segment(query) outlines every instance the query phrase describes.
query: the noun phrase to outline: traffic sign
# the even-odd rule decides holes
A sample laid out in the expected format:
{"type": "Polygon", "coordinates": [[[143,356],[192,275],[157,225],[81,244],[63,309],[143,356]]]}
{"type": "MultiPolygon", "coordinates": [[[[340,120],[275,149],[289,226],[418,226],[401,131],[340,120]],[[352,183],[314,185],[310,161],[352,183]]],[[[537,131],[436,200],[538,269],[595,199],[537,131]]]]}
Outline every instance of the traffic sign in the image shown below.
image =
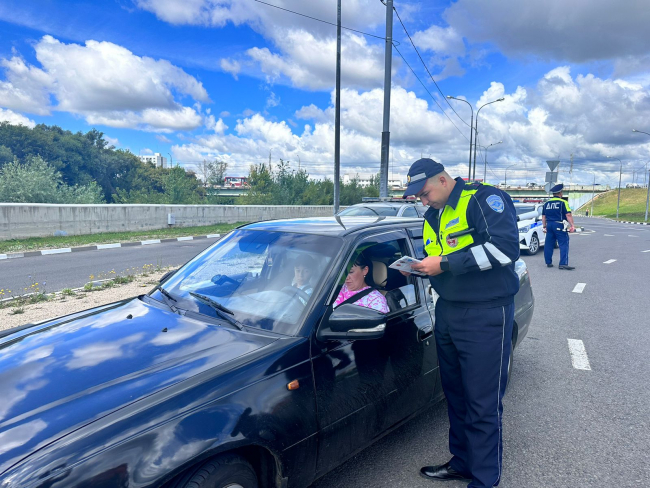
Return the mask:
{"type": "Polygon", "coordinates": [[[556,172],[551,172],[546,172],[546,176],[545,181],[551,183],[556,183],[558,178],[558,173],[556,172]]]}
{"type": "Polygon", "coordinates": [[[559,166],[560,162],[559,160],[553,160],[551,161],[546,161],[548,166],[551,171],[555,171],[555,169],[559,166]]]}
{"type": "Polygon", "coordinates": [[[551,185],[551,183],[550,182],[546,182],[544,188],[546,193],[550,193],[551,185]]]}

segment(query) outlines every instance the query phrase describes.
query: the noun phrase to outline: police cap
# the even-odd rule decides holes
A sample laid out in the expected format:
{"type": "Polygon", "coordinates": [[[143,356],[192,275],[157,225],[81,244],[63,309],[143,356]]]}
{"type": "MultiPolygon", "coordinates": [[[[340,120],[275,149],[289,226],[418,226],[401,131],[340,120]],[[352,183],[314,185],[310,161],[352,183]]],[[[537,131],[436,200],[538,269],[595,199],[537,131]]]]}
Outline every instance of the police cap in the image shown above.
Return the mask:
{"type": "Polygon", "coordinates": [[[553,193],[553,194],[562,192],[564,185],[562,184],[557,184],[550,189],[550,192],[553,193]]]}
{"type": "Polygon", "coordinates": [[[428,178],[432,177],[444,171],[444,166],[441,164],[429,158],[423,158],[414,162],[410,168],[407,177],[408,186],[403,196],[405,197],[418,194],[422,190],[428,178]]]}

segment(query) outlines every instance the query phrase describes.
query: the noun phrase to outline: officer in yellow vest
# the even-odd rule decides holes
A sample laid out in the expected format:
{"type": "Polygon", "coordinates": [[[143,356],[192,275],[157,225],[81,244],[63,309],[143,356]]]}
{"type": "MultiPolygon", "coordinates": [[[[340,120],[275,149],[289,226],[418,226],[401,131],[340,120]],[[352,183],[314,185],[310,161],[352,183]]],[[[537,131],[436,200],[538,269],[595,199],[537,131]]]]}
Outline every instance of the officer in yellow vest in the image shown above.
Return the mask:
{"type": "Polygon", "coordinates": [[[450,424],[449,446],[452,457],[446,464],[424,467],[419,471],[422,477],[432,480],[468,480],[471,488],[498,486],[501,477],[502,459],[502,398],[505,391],[512,338],[514,311],[514,297],[519,288],[519,280],[513,265],[519,256],[519,240],[515,209],[511,199],[506,193],[492,186],[479,183],[465,183],[462,178],[452,179],[442,165],[426,157],[415,162],[408,172],[408,186],[404,196],[415,195],[429,208],[426,213],[423,234],[426,258],[413,268],[428,275],[433,287],[440,297],[436,305],[435,335],[442,385],[447,399],[450,424]]]}
{"type": "Polygon", "coordinates": [[[544,254],[547,267],[553,267],[552,260],[556,240],[560,249],[560,259],[558,268],[565,270],[572,270],[576,268],[569,266],[569,237],[568,233],[575,231],[574,223],[569,203],[562,198],[563,184],[559,184],[551,188],[552,197],[544,204],[542,217],[543,223],[543,232],[547,233],[545,240],[545,245],[544,254]],[[564,221],[568,222],[570,226],[565,230],[564,221]]]}

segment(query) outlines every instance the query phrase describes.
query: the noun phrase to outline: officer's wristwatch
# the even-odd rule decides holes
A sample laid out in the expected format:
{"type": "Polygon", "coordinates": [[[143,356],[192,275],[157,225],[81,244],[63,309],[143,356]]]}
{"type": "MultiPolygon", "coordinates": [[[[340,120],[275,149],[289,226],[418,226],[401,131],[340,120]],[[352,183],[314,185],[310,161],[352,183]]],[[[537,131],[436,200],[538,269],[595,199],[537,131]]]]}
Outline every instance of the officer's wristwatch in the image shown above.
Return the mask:
{"type": "Polygon", "coordinates": [[[442,256],[440,264],[440,267],[442,271],[449,271],[450,267],[449,263],[448,258],[447,256],[442,256]]]}

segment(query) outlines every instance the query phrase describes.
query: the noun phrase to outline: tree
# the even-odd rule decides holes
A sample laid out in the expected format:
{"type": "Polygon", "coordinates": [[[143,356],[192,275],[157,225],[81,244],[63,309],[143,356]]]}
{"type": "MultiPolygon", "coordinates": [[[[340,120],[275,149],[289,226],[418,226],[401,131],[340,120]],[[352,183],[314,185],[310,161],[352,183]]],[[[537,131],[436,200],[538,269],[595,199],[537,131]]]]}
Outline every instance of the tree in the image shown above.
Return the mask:
{"type": "Polygon", "coordinates": [[[60,173],[40,157],[28,157],[27,163],[23,164],[16,160],[0,168],[0,201],[10,203],[104,203],[101,188],[93,181],[86,185],[69,186],[62,181],[60,173]]]}
{"type": "Polygon", "coordinates": [[[0,145],[0,167],[1,167],[5,164],[13,162],[15,157],[12,151],[7,147],[3,145],[0,145]]]}

